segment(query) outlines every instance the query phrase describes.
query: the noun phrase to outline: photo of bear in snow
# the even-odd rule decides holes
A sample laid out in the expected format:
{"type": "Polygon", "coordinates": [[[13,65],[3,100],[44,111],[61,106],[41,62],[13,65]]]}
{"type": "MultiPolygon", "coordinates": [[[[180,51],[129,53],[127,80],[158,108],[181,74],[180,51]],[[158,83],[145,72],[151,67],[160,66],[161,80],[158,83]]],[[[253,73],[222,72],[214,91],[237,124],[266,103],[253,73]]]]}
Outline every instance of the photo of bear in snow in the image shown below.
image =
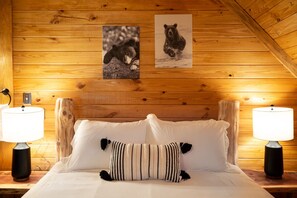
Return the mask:
{"type": "Polygon", "coordinates": [[[188,14],[175,14],[173,15],[155,15],[155,68],[192,68],[192,15],[188,14]]]}
{"type": "Polygon", "coordinates": [[[164,24],[165,31],[165,37],[166,37],[163,49],[165,53],[169,55],[170,57],[174,57],[181,53],[183,49],[184,49],[186,45],[186,41],[183,36],[180,35],[177,29],[177,24],[175,23],[174,25],[170,25],[164,24]]]}
{"type": "Polygon", "coordinates": [[[139,51],[140,53],[139,46],[139,27],[121,26],[104,26],[103,29],[103,79],[139,79],[139,56],[140,58],[139,51]]]}

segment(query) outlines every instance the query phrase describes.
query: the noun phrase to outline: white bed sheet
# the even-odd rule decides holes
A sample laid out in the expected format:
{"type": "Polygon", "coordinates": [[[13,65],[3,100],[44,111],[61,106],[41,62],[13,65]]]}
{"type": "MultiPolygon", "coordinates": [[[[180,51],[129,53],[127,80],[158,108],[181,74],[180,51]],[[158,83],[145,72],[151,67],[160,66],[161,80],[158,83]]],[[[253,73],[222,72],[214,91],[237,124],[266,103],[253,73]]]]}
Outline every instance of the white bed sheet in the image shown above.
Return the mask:
{"type": "Polygon", "coordinates": [[[191,177],[190,180],[174,183],[156,180],[136,181],[116,181],[110,182],[102,180],[99,176],[99,171],[65,172],[63,163],[59,162],[31,189],[22,197],[27,198],[91,198],[163,198],[167,197],[174,198],[201,198],[224,197],[257,198],[272,197],[270,194],[255,183],[249,178],[236,166],[231,165],[226,172],[214,172],[192,171],[188,171],[191,177]]]}

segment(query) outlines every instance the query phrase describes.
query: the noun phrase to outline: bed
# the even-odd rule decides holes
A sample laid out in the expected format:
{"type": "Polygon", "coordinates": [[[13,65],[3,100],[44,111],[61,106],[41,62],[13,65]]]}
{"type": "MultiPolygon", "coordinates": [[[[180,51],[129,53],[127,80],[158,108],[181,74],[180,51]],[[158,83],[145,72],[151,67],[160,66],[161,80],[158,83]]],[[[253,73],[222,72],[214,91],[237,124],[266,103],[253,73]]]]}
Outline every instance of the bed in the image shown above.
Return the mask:
{"type": "MultiPolygon", "coordinates": [[[[66,198],[87,197],[141,197],[145,198],[168,197],[224,197],[272,197],[269,193],[248,178],[237,165],[237,146],[239,111],[239,101],[219,101],[219,107],[218,120],[183,121],[179,122],[163,121],[153,114],[149,114],[145,120],[130,122],[115,123],[99,121],[79,120],[74,122],[73,105],[72,99],[58,99],[56,105],[57,153],[57,162],[51,170],[32,188],[22,197],[29,198],[41,197],[45,198],[60,197],[66,198]],[[176,157],[179,165],[175,168],[179,171],[183,169],[189,175],[190,179],[174,181],[166,181],[158,176],[154,179],[154,171],[150,161],[148,171],[149,179],[141,174],[141,178],[135,174],[131,182],[130,174],[135,170],[123,172],[124,177],[119,179],[111,174],[113,181],[107,181],[99,177],[100,171],[112,172],[117,163],[113,164],[112,160],[120,152],[115,152],[113,140],[120,141],[125,145],[139,145],[144,149],[143,145],[165,145],[170,142],[177,142],[181,149],[183,142],[189,142],[192,146],[189,151],[176,157]],[[99,137],[109,138],[112,146],[107,145],[107,150],[100,149],[99,142],[99,137]]],[[[158,160],[158,172],[167,171],[169,162],[162,168],[158,160]]],[[[141,160],[141,169],[148,169],[141,160]]],[[[150,152],[148,159],[152,158],[154,152],[150,152]]],[[[125,154],[125,159],[129,156],[125,154]]],[[[143,157],[140,160],[147,159],[143,157]]],[[[143,155],[144,151],[140,150],[143,155]]]]}

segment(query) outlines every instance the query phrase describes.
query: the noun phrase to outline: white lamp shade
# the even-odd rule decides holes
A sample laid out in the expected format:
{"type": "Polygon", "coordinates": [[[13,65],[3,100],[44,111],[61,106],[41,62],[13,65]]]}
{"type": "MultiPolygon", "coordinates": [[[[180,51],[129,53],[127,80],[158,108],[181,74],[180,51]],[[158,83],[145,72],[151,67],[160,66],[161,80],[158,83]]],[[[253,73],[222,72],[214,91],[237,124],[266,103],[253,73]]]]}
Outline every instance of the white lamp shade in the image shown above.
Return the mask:
{"type": "Polygon", "coordinates": [[[274,107],[266,107],[262,108],[254,108],[253,111],[253,136],[256,138],[264,140],[273,141],[279,141],[292,140],[294,137],[294,119],[293,110],[292,108],[274,107]]]}
{"type": "Polygon", "coordinates": [[[5,108],[9,108],[8,104],[2,104],[4,105],[0,105],[0,142],[2,139],[2,110],[7,109],[5,108]]]}
{"type": "Polygon", "coordinates": [[[44,136],[44,112],[43,108],[35,107],[18,107],[16,108],[10,108],[2,110],[2,140],[8,142],[28,142],[40,139],[44,136]]]}

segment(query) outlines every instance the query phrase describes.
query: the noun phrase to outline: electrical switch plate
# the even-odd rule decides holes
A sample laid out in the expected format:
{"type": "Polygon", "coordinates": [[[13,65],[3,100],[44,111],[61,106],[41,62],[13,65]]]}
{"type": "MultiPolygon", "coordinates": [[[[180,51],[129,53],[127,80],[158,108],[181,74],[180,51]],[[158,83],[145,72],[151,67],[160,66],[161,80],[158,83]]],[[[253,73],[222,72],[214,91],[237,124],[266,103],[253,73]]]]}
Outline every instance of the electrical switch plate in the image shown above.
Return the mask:
{"type": "Polygon", "coordinates": [[[32,102],[32,100],[31,93],[23,93],[23,104],[31,104],[32,102]]]}

